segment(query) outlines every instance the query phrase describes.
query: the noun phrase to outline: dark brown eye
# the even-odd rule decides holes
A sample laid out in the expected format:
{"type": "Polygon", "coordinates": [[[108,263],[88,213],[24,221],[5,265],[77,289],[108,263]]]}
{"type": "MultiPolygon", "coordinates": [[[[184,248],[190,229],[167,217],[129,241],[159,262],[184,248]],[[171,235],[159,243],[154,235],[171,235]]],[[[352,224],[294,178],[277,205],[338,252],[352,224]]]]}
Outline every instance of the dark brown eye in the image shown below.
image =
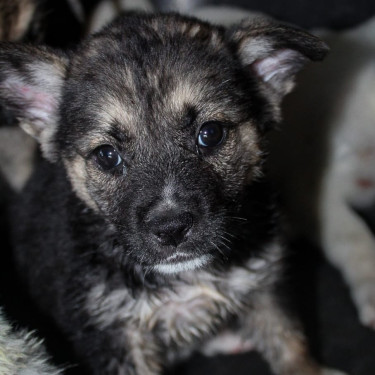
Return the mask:
{"type": "Polygon", "coordinates": [[[219,146],[224,140],[226,136],[226,130],[220,122],[211,121],[203,124],[199,132],[198,136],[197,143],[199,147],[210,148],[219,146]]]}
{"type": "Polygon", "coordinates": [[[107,145],[103,145],[95,149],[94,154],[95,159],[97,163],[103,170],[108,171],[113,169],[119,166],[123,161],[121,157],[117,151],[113,146],[107,145]]]}

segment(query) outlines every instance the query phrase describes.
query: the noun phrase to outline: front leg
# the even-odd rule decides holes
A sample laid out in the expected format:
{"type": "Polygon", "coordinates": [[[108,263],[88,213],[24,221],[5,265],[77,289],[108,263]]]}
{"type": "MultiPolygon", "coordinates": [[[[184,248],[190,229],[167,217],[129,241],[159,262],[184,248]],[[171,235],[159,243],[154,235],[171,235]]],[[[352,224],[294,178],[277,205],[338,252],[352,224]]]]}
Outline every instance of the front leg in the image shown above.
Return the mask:
{"type": "Polygon", "coordinates": [[[325,254],[330,261],[341,271],[344,278],[350,287],[350,291],[359,313],[360,321],[365,325],[375,330],[375,239],[373,234],[366,224],[352,208],[348,206],[343,197],[334,196],[333,193],[326,197],[322,205],[321,216],[322,223],[321,236],[325,254]]]}
{"type": "Polygon", "coordinates": [[[86,326],[85,330],[78,333],[74,343],[77,354],[82,358],[84,363],[89,369],[89,374],[100,375],[157,375],[162,373],[163,353],[160,345],[156,343],[154,336],[149,333],[142,332],[139,327],[125,326],[123,322],[120,324],[114,324],[104,329],[100,327],[86,326]]]}
{"type": "Polygon", "coordinates": [[[254,294],[252,309],[248,313],[241,317],[242,330],[242,334],[251,338],[255,348],[260,351],[270,365],[274,373],[278,375],[345,375],[342,372],[328,369],[322,369],[311,356],[309,352],[306,340],[298,324],[289,317],[281,307],[275,296],[267,292],[254,294]]]}

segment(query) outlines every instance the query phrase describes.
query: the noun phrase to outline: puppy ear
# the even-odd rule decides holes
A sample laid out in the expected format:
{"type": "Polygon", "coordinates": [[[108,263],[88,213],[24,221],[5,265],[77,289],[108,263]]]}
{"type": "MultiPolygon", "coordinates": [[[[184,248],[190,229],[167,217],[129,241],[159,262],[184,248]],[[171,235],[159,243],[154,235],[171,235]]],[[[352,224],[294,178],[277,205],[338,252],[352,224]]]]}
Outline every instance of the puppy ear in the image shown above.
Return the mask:
{"type": "Polygon", "coordinates": [[[260,80],[261,85],[266,91],[267,96],[272,98],[274,104],[280,105],[282,98],[293,89],[295,74],[309,61],[319,61],[323,59],[329,50],[328,46],[318,38],[302,30],[292,26],[278,23],[271,19],[264,17],[257,17],[244,21],[239,25],[228,30],[230,40],[235,43],[235,47],[239,57],[243,65],[252,69],[260,80]]]}
{"type": "Polygon", "coordinates": [[[14,114],[22,128],[39,142],[44,156],[51,161],[55,160],[53,138],[57,127],[59,107],[63,83],[68,61],[67,57],[45,48],[5,43],[0,43],[0,99],[14,114]]]}

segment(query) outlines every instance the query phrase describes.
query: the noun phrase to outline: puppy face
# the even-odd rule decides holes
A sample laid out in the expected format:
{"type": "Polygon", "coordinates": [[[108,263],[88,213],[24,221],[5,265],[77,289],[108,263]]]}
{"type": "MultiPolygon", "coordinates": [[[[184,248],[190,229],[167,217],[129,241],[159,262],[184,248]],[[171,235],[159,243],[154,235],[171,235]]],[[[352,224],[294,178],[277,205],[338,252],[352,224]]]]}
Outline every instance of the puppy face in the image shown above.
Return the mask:
{"type": "Polygon", "coordinates": [[[305,60],[323,58],[326,48],[320,41],[296,29],[277,26],[265,19],[227,31],[195,20],[173,15],[158,16],[126,16],[80,46],[71,58],[44,50],[17,48],[18,66],[8,56],[17,47],[3,46],[2,60],[7,62],[1,72],[1,94],[18,115],[25,130],[39,139],[45,157],[55,163],[62,163],[74,191],[83,202],[103,217],[116,234],[124,257],[158,272],[170,274],[207,265],[227,249],[222,244],[233,221],[247,198],[246,189],[259,177],[262,158],[262,134],[266,126],[279,119],[279,103],[283,95],[291,89],[293,76],[305,60]]]}
{"type": "Polygon", "coordinates": [[[251,110],[252,103],[261,101],[254,87],[246,82],[250,80],[225,44],[223,33],[204,25],[155,21],[139,25],[135,31],[130,25],[121,23],[109,34],[105,32],[95,37],[83,49],[84,59],[80,57],[72,61],[65,103],[62,113],[66,113],[58,138],[68,142],[69,147],[62,143],[61,149],[67,169],[75,189],[90,206],[105,216],[115,227],[131,256],[148,266],[155,265],[158,270],[169,272],[205,264],[217,253],[231,216],[235,216],[239,198],[244,188],[259,172],[260,150],[257,113],[251,110]],[[115,38],[116,33],[122,37],[115,38]]]}

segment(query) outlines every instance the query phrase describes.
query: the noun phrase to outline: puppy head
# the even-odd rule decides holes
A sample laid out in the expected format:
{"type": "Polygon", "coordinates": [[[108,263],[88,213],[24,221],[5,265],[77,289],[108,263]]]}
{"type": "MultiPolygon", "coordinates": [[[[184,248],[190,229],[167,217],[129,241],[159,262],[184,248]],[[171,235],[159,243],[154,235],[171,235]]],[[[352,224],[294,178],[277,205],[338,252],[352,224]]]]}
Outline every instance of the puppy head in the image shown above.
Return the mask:
{"type": "Polygon", "coordinates": [[[292,88],[294,75],[307,60],[319,60],[326,54],[326,47],[320,40],[297,29],[262,19],[227,30],[177,15],[139,16],[132,15],[122,18],[85,42],[72,55],[63,55],[46,49],[5,44],[0,47],[0,95],[19,117],[21,125],[27,132],[39,140],[44,157],[51,162],[64,167],[73,189],[79,198],[107,221],[116,231],[122,254],[112,253],[115,262],[125,255],[128,260],[164,274],[174,273],[207,265],[226,251],[222,244],[232,220],[248,197],[245,192],[260,174],[263,149],[262,135],[266,127],[280,120],[279,105],[282,98],[292,88]]]}

